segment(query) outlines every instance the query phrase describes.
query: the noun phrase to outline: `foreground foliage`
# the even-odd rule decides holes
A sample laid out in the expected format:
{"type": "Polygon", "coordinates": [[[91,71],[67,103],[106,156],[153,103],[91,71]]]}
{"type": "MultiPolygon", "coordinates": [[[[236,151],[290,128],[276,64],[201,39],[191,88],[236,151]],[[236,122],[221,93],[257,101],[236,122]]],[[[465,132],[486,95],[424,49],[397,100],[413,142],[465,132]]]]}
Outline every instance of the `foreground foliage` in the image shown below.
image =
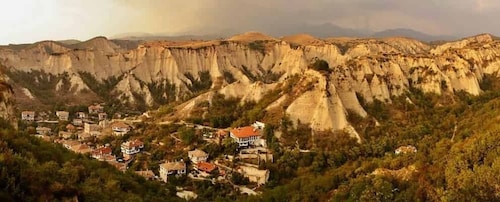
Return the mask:
{"type": "Polygon", "coordinates": [[[83,201],[175,201],[175,188],[163,186],[156,182],[147,181],[143,178],[130,173],[122,173],[107,163],[94,160],[82,155],[77,155],[68,151],[60,145],[44,142],[34,137],[24,134],[15,132],[11,129],[3,129],[0,133],[0,201],[47,201],[76,199],[83,201]]]}

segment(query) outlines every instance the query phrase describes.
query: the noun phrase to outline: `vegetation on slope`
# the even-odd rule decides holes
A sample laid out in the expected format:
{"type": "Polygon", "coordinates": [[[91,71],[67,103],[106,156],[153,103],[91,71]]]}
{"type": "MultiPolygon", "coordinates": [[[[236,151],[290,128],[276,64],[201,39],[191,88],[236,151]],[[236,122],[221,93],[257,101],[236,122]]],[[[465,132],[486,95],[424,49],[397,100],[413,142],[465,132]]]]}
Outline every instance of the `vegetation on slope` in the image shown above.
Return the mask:
{"type": "Polygon", "coordinates": [[[78,201],[162,201],[166,200],[175,201],[175,187],[165,187],[156,182],[147,181],[143,178],[130,173],[121,173],[109,164],[90,159],[90,157],[75,154],[56,144],[45,142],[23,133],[16,132],[2,121],[2,129],[0,133],[0,201],[53,201],[78,199],[78,201]]]}
{"type": "MultiPolygon", "coordinates": [[[[271,170],[271,177],[262,196],[252,197],[245,200],[276,201],[353,201],[357,200],[368,201],[439,201],[444,200],[457,201],[494,201],[500,199],[498,188],[500,181],[497,177],[500,173],[500,124],[500,92],[496,89],[491,89],[480,96],[474,97],[461,93],[457,96],[450,97],[425,94],[415,90],[399,98],[395,98],[393,104],[371,103],[364,106],[373,116],[364,119],[351,114],[350,120],[364,140],[360,145],[342,133],[325,132],[311,136],[301,137],[303,141],[314,145],[311,153],[300,153],[296,150],[275,149],[275,164],[267,164],[263,166],[271,170]],[[396,147],[414,145],[419,152],[399,155],[393,154],[396,147]],[[380,174],[373,174],[377,168],[388,169],[380,174]],[[406,101],[407,96],[413,104],[406,101]],[[376,124],[375,117],[380,125],[376,124]]],[[[299,128],[288,132],[288,138],[300,137],[294,133],[308,134],[308,130],[299,128]]]]}

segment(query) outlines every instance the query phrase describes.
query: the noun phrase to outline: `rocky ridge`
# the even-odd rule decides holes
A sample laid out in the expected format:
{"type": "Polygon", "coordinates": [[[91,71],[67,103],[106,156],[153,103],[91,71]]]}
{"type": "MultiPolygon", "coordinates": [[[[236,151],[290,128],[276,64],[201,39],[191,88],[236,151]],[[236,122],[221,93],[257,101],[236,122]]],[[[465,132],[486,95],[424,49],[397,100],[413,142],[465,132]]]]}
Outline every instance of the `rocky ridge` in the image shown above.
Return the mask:
{"type": "MultiPolygon", "coordinates": [[[[360,104],[357,96],[362,96],[368,103],[376,99],[386,102],[391,102],[391,97],[400,95],[412,88],[439,94],[461,91],[476,95],[482,92],[479,84],[485,74],[498,74],[500,70],[500,42],[489,35],[480,35],[437,46],[432,46],[415,40],[403,38],[369,39],[317,39],[307,35],[297,35],[280,40],[257,33],[246,33],[226,40],[179,42],[173,43],[157,41],[140,44],[137,48],[124,48],[102,37],[98,37],[79,44],[67,45],[49,41],[40,42],[21,49],[5,47],[0,49],[0,62],[7,67],[7,71],[16,72],[44,71],[54,75],[65,74],[69,75],[69,83],[74,94],[91,89],[81,76],[82,71],[101,81],[114,77],[119,79],[113,87],[113,92],[117,93],[119,98],[130,103],[137,102],[137,95],[143,98],[147,105],[154,106],[156,94],[152,91],[150,84],[168,83],[175,87],[174,95],[166,93],[159,95],[165,99],[181,100],[186,94],[197,95],[191,87],[196,80],[201,78],[200,72],[208,73],[212,82],[211,87],[200,92],[205,92],[177,107],[176,118],[182,118],[188,114],[195,104],[206,100],[210,101],[211,95],[216,91],[228,96],[240,97],[244,100],[260,100],[267,92],[287,83],[292,76],[299,75],[307,88],[293,97],[284,94],[266,109],[283,108],[294,122],[299,121],[310,124],[313,129],[319,130],[348,128],[347,113],[351,111],[363,116],[368,115],[360,104]],[[328,62],[330,73],[322,73],[311,69],[309,64],[319,59],[328,62]],[[274,79],[264,81],[265,75],[275,75],[274,79]]],[[[14,86],[23,87],[22,83],[14,81],[14,86]]]]}

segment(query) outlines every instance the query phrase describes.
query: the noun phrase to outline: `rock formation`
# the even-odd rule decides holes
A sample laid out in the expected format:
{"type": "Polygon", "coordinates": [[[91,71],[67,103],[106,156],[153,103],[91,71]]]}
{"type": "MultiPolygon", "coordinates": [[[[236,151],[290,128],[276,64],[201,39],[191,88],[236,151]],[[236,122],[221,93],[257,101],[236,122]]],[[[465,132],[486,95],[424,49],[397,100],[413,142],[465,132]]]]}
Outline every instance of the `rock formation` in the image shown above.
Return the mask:
{"type": "MultiPolygon", "coordinates": [[[[212,84],[208,92],[192,99],[179,107],[181,114],[189,114],[190,105],[198,101],[210,99],[210,93],[217,91],[225,95],[241,97],[245,100],[259,100],[269,91],[288,82],[293,75],[304,77],[311,83],[310,88],[293,97],[288,96],[279,99],[268,108],[283,107],[292,120],[310,124],[316,130],[348,128],[349,124],[346,117],[348,109],[362,116],[368,115],[358,101],[357,95],[361,95],[368,103],[376,99],[386,102],[391,102],[391,96],[398,96],[412,88],[439,94],[463,91],[475,95],[482,93],[479,84],[485,74],[498,74],[500,70],[500,42],[489,35],[481,35],[437,46],[431,46],[415,40],[404,38],[370,39],[319,39],[306,35],[298,35],[277,39],[253,32],[232,37],[228,40],[208,41],[171,42],[157,41],[144,43],[135,48],[128,49],[102,37],[98,37],[82,43],[67,45],[49,41],[41,42],[23,47],[11,46],[0,48],[0,63],[6,66],[8,72],[20,72],[41,71],[55,75],[68,74],[72,92],[92,90],[81,76],[82,72],[88,73],[99,81],[104,81],[112,77],[120,79],[112,86],[114,91],[124,102],[135,103],[138,94],[149,105],[154,105],[159,97],[165,98],[173,96],[167,93],[156,95],[151,86],[168,83],[175,87],[175,99],[182,100],[188,94],[196,94],[193,89],[194,83],[201,79],[200,72],[209,73],[212,84]],[[318,59],[327,61],[330,67],[330,72],[326,74],[310,69],[309,64],[318,59]]],[[[18,87],[25,87],[22,83],[14,81],[18,87]]]]}

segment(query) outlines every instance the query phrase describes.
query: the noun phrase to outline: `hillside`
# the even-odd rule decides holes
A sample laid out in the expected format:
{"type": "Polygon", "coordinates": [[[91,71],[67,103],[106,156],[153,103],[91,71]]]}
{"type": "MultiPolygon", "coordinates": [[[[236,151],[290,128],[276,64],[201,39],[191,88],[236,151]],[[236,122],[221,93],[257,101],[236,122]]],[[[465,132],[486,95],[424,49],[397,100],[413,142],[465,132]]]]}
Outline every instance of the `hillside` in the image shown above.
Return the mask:
{"type": "Polygon", "coordinates": [[[434,47],[408,38],[362,39],[318,39],[305,35],[297,35],[278,39],[259,33],[249,32],[223,40],[213,41],[159,42],[145,42],[134,47],[134,43],[111,41],[101,37],[70,45],[47,41],[23,47],[4,47],[0,49],[0,61],[6,68],[8,79],[18,96],[16,101],[25,109],[40,107],[50,108],[53,103],[62,103],[78,105],[104,101],[114,105],[120,104],[144,111],[174,102],[180,105],[164,118],[187,119],[198,103],[208,102],[216,91],[227,97],[236,97],[244,101],[260,102],[264,98],[268,98],[272,92],[277,92],[277,97],[263,102],[267,106],[259,107],[269,112],[256,117],[277,120],[286,114],[293,122],[307,123],[316,130],[352,128],[346,117],[352,112],[364,117],[368,114],[360,103],[360,98],[369,103],[378,100],[390,104],[394,96],[402,95],[413,88],[426,92],[444,95],[463,91],[477,96],[483,91],[479,85],[485,75],[497,74],[500,70],[499,41],[491,37],[478,36],[444,44],[434,47]],[[311,66],[316,61],[326,61],[327,69],[317,71],[311,66]],[[283,86],[292,86],[287,91],[283,86]]]}

